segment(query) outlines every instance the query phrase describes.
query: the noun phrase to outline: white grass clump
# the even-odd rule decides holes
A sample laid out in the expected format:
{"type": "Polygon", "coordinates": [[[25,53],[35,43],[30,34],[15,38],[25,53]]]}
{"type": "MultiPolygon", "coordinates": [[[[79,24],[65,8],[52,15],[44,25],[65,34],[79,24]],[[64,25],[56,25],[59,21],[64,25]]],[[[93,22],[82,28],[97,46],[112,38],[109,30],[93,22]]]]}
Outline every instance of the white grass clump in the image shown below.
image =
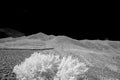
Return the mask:
{"type": "Polygon", "coordinates": [[[76,75],[81,74],[82,74],[88,70],[88,69],[84,63],[80,63],[77,59],[72,59],[72,57],[70,56],[66,57],[62,57],[64,58],[62,59],[60,65],[59,63],[58,71],[56,75],[59,77],[60,77],[61,80],[75,80],[76,75]]]}
{"type": "Polygon", "coordinates": [[[40,75],[36,78],[38,79],[35,79],[35,74],[36,76],[38,71],[40,73],[45,72],[47,72],[47,70],[52,71],[50,72],[55,74],[52,79],[50,80],[77,80],[76,77],[77,75],[82,74],[88,70],[88,69],[84,63],[79,62],[79,60],[77,59],[73,59],[72,56],[64,57],[60,59],[60,56],[59,55],[47,54],[42,54],[38,52],[35,52],[35,53],[30,56],[30,57],[25,59],[25,61],[20,64],[15,66],[13,70],[14,73],[16,73],[18,79],[21,80],[45,80],[45,77],[43,77],[39,74],[40,75]],[[57,71],[56,74],[54,71],[55,70],[57,71]]]}

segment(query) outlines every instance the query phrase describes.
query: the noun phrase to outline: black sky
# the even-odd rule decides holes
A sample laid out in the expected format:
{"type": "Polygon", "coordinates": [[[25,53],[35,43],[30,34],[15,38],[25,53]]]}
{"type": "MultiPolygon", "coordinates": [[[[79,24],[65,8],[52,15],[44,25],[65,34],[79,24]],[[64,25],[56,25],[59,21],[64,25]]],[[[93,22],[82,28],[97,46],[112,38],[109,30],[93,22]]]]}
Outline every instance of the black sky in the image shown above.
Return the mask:
{"type": "MultiPolygon", "coordinates": [[[[119,27],[117,17],[114,13],[109,13],[112,11],[109,9],[102,9],[98,7],[96,8],[91,8],[87,7],[81,8],[77,8],[67,7],[69,8],[54,7],[34,8],[29,7],[23,8],[11,8],[11,7],[9,8],[1,9],[1,17],[0,28],[10,28],[18,31],[27,35],[36,34],[34,33],[42,32],[49,35],[49,34],[58,35],[64,35],[69,36],[73,38],[82,39],[110,39],[119,40],[118,36],[119,34],[119,30],[115,28],[118,27],[119,27]]],[[[2,33],[0,34],[2,34],[1,36],[4,34],[2,33]]]]}

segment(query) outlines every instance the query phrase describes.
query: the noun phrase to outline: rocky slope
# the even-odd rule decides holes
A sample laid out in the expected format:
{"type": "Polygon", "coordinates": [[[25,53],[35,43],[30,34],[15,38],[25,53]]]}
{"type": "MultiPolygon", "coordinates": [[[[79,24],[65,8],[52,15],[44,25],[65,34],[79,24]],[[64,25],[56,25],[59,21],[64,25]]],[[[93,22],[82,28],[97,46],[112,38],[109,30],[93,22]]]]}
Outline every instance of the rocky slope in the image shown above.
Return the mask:
{"type": "MultiPolygon", "coordinates": [[[[56,36],[50,35],[50,36],[40,33],[38,33],[38,34],[16,38],[9,38],[1,39],[0,42],[0,73],[3,77],[6,73],[10,75],[8,76],[13,76],[14,78],[15,74],[13,73],[12,72],[12,68],[18,63],[24,60],[25,58],[30,56],[34,51],[49,50],[53,50],[57,51],[60,55],[65,55],[69,54],[74,55],[82,59],[87,64],[90,69],[89,70],[86,74],[88,78],[88,80],[110,80],[110,78],[114,80],[120,80],[120,42],[118,41],[110,41],[106,40],[102,41],[98,40],[75,40],[71,38],[63,36],[56,36]],[[5,74],[1,74],[7,70],[10,71],[11,74],[14,74],[14,76],[9,74],[9,72],[6,72],[5,74]]],[[[11,78],[7,79],[9,80],[11,78]]],[[[11,80],[13,79],[12,77],[11,80]]]]}

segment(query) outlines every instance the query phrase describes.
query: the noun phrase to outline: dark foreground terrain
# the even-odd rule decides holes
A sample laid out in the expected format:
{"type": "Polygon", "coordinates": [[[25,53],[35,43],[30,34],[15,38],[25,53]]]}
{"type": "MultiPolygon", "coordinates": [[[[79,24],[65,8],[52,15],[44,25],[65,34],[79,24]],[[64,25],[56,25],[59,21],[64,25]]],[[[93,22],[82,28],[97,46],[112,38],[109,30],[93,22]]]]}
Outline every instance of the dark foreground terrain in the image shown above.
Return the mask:
{"type": "Polygon", "coordinates": [[[30,56],[30,54],[31,54],[35,51],[39,51],[37,50],[14,50],[0,49],[0,80],[16,80],[16,76],[15,73],[12,72],[15,65],[19,63],[25,59],[25,58],[30,56]]]}
{"type": "MultiPolygon", "coordinates": [[[[27,57],[29,57],[32,53],[36,51],[41,51],[39,50],[29,50],[25,49],[27,50],[23,49],[20,50],[18,49],[19,50],[15,49],[10,50],[12,49],[1,49],[0,52],[0,80],[18,80],[16,79],[16,75],[17,74],[13,73],[13,69],[15,65],[20,63],[21,62],[27,57]]],[[[107,68],[102,68],[104,69],[95,67],[90,67],[89,71],[86,73],[86,78],[87,76],[88,80],[100,80],[99,77],[100,77],[99,75],[106,77],[115,77],[119,79],[120,77],[120,75],[118,73],[111,71],[107,68]]],[[[80,80],[85,80],[81,78],[80,80]]]]}

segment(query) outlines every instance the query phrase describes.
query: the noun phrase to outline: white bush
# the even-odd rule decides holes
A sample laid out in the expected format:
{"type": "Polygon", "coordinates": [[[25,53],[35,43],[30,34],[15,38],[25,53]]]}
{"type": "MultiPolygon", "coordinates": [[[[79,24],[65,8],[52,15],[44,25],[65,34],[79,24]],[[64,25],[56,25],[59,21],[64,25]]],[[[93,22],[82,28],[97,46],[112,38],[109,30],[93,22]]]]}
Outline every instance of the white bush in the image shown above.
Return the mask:
{"type": "Polygon", "coordinates": [[[65,57],[61,58],[60,57],[59,55],[47,54],[42,54],[38,52],[35,52],[35,53],[30,56],[30,57],[25,59],[25,61],[20,64],[15,66],[13,72],[15,72],[17,76],[18,79],[21,80],[43,80],[47,79],[44,75],[48,76],[49,75],[53,77],[48,77],[52,80],[77,80],[76,77],[78,75],[82,74],[88,70],[88,69],[85,64],[78,61],[78,59],[73,59],[72,56],[65,57]],[[37,76],[37,77],[34,76],[38,75],[37,76]]]}

